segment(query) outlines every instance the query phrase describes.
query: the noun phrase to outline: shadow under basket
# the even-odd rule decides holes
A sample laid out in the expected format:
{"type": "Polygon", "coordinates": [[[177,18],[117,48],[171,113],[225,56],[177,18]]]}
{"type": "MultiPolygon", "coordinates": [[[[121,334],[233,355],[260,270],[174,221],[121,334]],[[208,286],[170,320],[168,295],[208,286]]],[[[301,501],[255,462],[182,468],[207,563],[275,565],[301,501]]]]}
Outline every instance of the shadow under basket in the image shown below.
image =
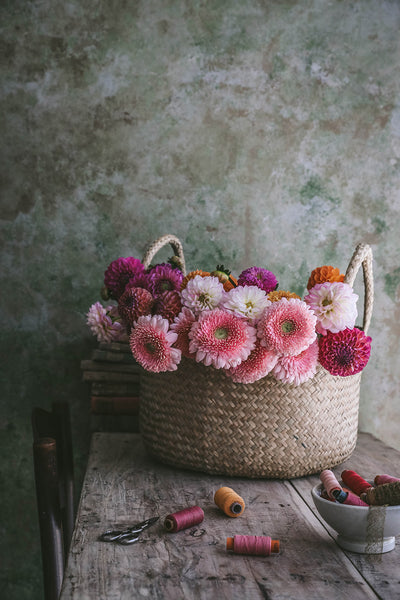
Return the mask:
{"type": "Polygon", "coordinates": [[[348,458],[354,450],[357,438],[360,380],[361,374],[345,377],[332,376],[320,366],[312,379],[297,387],[277,381],[273,376],[268,376],[252,384],[235,383],[222,372],[184,358],[177,371],[157,374],[145,372],[141,377],[140,427],[146,449],[151,455],[170,465],[215,474],[256,478],[291,478],[312,474],[339,464],[348,458]]]}

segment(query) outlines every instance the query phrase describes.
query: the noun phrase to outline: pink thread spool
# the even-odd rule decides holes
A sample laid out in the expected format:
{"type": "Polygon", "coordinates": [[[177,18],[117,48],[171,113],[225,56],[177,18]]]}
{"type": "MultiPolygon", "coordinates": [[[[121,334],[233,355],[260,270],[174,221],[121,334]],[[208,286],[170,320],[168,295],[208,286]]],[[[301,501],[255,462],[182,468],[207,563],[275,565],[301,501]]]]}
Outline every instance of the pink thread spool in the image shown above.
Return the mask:
{"type": "Polygon", "coordinates": [[[342,491],[342,488],[331,470],[327,469],[322,471],[320,475],[320,479],[324,487],[328,494],[331,499],[335,499],[335,498],[332,492],[335,490],[342,491]]]}
{"type": "Polygon", "coordinates": [[[373,486],[354,471],[350,470],[345,470],[340,474],[344,484],[348,486],[352,492],[359,496],[368,489],[369,489],[373,486]]]}
{"type": "Polygon", "coordinates": [[[279,553],[279,540],[273,540],[268,536],[235,535],[234,537],[228,537],[226,543],[227,550],[230,550],[237,554],[241,554],[263,556],[268,556],[272,553],[279,553]]]}
{"type": "Polygon", "coordinates": [[[202,509],[198,506],[193,506],[171,514],[167,515],[164,521],[164,526],[167,531],[172,532],[177,532],[181,530],[189,528],[202,522],[204,518],[204,513],[202,509]]]}
{"type": "MultiPolygon", "coordinates": [[[[365,502],[358,496],[350,491],[346,492],[343,490],[339,491],[337,490],[333,490],[333,495],[336,500],[341,504],[356,506],[367,506],[369,505],[365,502]]],[[[369,489],[372,487],[370,485],[369,489]]]]}
{"type": "Polygon", "coordinates": [[[377,486],[382,485],[388,483],[392,483],[398,481],[400,481],[400,479],[387,474],[383,474],[381,475],[377,475],[374,480],[374,484],[377,486]]]}

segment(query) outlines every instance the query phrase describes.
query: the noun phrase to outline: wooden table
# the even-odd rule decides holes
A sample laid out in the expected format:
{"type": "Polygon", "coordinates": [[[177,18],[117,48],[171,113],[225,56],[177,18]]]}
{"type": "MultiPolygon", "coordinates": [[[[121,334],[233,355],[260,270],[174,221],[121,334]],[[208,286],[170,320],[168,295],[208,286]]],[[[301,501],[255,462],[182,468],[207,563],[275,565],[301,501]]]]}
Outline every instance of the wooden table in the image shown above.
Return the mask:
{"type": "MultiPolygon", "coordinates": [[[[134,598],[163,599],[239,600],[266,599],[278,600],[382,599],[393,600],[400,597],[400,539],[393,551],[380,555],[362,555],[341,550],[334,540],[334,532],[322,522],[313,505],[310,490],[319,480],[317,475],[289,480],[252,480],[208,475],[175,469],[156,462],[144,452],[140,435],[121,433],[94,433],[92,445],[62,591],[61,599],[121,600],[134,598]],[[262,557],[236,555],[226,552],[226,538],[236,534],[267,535],[280,541],[280,554],[262,557]],[[129,525],[155,515],[161,516],[159,522],[141,535],[140,541],[130,547],[97,541],[100,533],[116,525],[129,525]],[[175,533],[167,533],[163,527],[164,517],[168,514],[196,504],[204,508],[205,518],[201,525],[175,533]],[[213,503],[214,492],[223,485],[231,487],[246,500],[246,509],[239,518],[229,518],[213,503]]],[[[380,472],[400,474],[400,453],[367,434],[360,434],[356,450],[348,461],[333,470],[338,476],[344,468],[352,468],[368,479],[380,472]]]]}

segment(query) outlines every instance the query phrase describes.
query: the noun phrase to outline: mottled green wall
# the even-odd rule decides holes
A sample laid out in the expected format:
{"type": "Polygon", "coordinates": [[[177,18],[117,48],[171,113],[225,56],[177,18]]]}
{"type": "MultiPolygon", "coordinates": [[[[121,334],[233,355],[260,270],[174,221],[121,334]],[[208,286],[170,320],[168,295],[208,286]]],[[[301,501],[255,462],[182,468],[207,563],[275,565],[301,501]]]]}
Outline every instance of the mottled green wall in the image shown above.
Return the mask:
{"type": "Polygon", "coordinates": [[[400,309],[399,198],[400,148],[399,46],[400,2],[393,0],[214,1],[188,0],[2,0],[0,7],[1,53],[1,325],[1,530],[1,598],[24,600],[41,597],[41,577],[31,457],[30,409],[34,404],[49,405],[52,398],[68,398],[72,404],[78,481],[87,453],[89,425],[87,390],[81,382],[79,359],[87,357],[93,342],[85,326],[84,313],[97,296],[106,264],[122,254],[140,257],[147,243],[164,233],[176,233],[184,245],[188,267],[211,268],[222,261],[236,272],[252,264],[266,266],[277,274],[282,286],[301,292],[311,269],[328,262],[344,270],[356,244],[361,240],[373,245],[376,295],[372,326],[373,354],[363,377],[360,426],[400,449],[399,358],[400,309]]]}

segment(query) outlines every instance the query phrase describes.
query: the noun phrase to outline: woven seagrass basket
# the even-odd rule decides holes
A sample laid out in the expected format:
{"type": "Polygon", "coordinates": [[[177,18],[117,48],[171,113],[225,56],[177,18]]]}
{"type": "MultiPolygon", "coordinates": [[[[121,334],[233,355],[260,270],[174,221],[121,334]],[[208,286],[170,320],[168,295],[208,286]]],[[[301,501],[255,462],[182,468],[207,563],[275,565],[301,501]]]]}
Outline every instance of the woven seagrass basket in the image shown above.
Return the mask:
{"type": "MultiPolygon", "coordinates": [[[[347,377],[332,376],[320,366],[315,376],[298,387],[278,381],[271,375],[250,384],[235,383],[220,370],[184,358],[176,371],[156,374],[145,372],[141,375],[140,427],[146,449],[153,456],[170,465],[209,473],[254,478],[292,478],[318,472],[326,468],[331,468],[347,459],[354,450],[357,439],[360,383],[361,373],[347,377]]],[[[351,258],[344,280],[352,286],[362,264],[364,279],[364,305],[363,328],[366,334],[371,320],[373,297],[372,254],[369,245],[359,244],[351,258]]],[[[168,242],[181,259],[185,270],[181,242],[171,235],[158,239],[148,250],[143,260],[147,268],[156,252],[168,242]]]]}

